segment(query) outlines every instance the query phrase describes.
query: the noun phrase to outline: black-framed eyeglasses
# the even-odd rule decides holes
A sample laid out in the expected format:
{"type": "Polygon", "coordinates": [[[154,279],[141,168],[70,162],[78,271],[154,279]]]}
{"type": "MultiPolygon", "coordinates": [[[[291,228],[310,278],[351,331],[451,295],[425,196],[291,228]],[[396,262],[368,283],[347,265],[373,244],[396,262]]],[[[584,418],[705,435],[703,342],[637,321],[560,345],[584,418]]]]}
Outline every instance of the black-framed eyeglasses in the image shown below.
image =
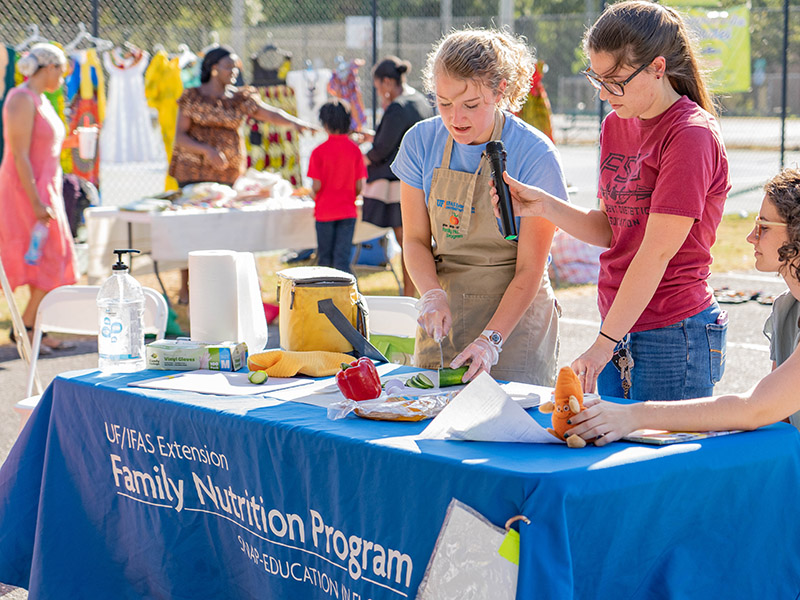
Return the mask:
{"type": "Polygon", "coordinates": [[[612,95],[620,97],[624,95],[624,88],[632,79],[646,68],[651,63],[646,63],[637,68],[632,74],[623,81],[619,82],[604,80],[600,78],[588,68],[583,71],[582,72],[594,88],[598,90],[604,88],[612,95]]]}
{"type": "Polygon", "coordinates": [[[788,227],[787,223],[783,222],[777,222],[769,221],[757,216],[755,219],[755,223],[753,232],[754,234],[754,238],[758,241],[761,237],[765,229],[769,230],[769,227],[788,227]]]}

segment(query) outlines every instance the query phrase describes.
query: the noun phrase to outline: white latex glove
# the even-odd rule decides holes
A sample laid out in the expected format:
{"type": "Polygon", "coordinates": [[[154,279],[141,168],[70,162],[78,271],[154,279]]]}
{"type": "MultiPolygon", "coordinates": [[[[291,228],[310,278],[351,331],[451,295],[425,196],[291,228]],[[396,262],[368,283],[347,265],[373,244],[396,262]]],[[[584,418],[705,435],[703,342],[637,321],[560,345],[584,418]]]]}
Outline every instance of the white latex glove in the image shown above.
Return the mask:
{"type": "Polygon", "coordinates": [[[446,292],[442,289],[437,288],[426,291],[417,302],[416,307],[419,312],[417,321],[424,331],[438,343],[448,334],[452,323],[452,318],[446,292]]]}
{"type": "Polygon", "coordinates": [[[470,365],[467,371],[462,378],[464,382],[472,380],[478,374],[482,371],[490,372],[492,366],[498,363],[500,349],[483,337],[478,337],[459,354],[455,357],[451,363],[451,368],[458,368],[468,361],[470,361],[470,365]]]}

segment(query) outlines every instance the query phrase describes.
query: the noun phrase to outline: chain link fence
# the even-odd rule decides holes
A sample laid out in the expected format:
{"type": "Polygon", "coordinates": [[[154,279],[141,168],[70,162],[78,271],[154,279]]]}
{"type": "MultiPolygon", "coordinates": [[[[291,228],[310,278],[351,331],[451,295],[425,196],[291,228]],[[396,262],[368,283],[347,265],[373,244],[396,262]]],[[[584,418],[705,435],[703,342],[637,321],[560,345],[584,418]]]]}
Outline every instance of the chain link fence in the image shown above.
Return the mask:
{"type": "MultiPolygon", "coordinates": [[[[281,56],[291,56],[290,67],[305,95],[317,93],[327,84],[323,80],[344,61],[364,60],[360,80],[367,125],[372,126],[373,94],[369,69],[373,62],[372,19],[377,18],[376,57],[394,54],[412,62],[410,83],[418,88],[426,55],[443,31],[464,26],[486,27],[500,24],[500,7],[496,1],[466,0],[298,0],[289,2],[260,0],[5,0],[0,7],[0,45],[22,49],[34,35],[67,46],[86,31],[124,51],[127,43],[153,54],[161,48],[173,57],[189,52],[201,56],[204,49],[215,43],[231,44],[242,58],[243,82],[254,82],[254,60],[270,62],[276,59],[264,56],[264,47],[277,48],[281,56]]],[[[515,0],[513,30],[525,36],[548,67],[543,80],[554,111],[554,134],[559,145],[596,144],[601,110],[592,88],[578,72],[585,66],[580,49],[581,36],[602,8],[600,0],[569,0],[547,3],[515,0]]],[[[734,192],[754,189],[779,168],[783,104],[782,47],[784,13],[779,0],[753,1],[750,13],[752,89],[721,97],[723,132],[729,149],[740,151],[742,162],[763,165],[762,169],[737,180],[734,172],[734,192]]],[[[163,189],[166,160],[157,163],[104,164],[101,157],[97,176],[103,204],[119,204],[163,189]]],[[[790,7],[786,136],[787,162],[797,159],[800,148],[800,39],[800,7],[790,7]]],[[[76,54],[98,45],[86,37],[72,50],[76,54]]],[[[67,122],[75,106],[67,95],[64,108],[67,122]]],[[[113,74],[106,71],[100,85],[108,86],[113,74]]],[[[303,116],[301,93],[297,98],[297,112],[303,116]]],[[[153,110],[152,126],[158,130],[158,118],[153,110]]]]}

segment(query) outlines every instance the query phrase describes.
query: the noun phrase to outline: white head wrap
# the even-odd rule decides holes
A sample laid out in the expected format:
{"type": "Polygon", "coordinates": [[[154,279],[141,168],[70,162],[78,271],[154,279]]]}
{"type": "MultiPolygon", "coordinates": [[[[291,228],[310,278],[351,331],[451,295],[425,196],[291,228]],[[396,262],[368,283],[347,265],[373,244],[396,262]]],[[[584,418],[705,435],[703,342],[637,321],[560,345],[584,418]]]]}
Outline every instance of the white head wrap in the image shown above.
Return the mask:
{"type": "Polygon", "coordinates": [[[66,64],[66,57],[61,49],[55,45],[50,43],[37,43],[31,47],[28,51],[17,63],[17,68],[22,75],[26,77],[30,77],[37,72],[39,68],[54,64],[61,65],[66,64]]]}

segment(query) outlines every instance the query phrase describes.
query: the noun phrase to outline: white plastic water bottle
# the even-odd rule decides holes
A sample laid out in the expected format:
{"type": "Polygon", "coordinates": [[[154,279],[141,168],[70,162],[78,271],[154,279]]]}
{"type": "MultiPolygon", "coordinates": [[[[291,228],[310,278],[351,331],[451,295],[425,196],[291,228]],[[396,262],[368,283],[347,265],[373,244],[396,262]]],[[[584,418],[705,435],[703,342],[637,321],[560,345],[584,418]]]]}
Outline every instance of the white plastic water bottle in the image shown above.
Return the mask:
{"type": "Polygon", "coordinates": [[[113,274],[104,283],[98,292],[97,301],[99,317],[98,353],[99,357],[98,366],[103,372],[112,373],[133,372],[145,369],[144,328],[144,295],[140,283],[128,273],[128,267],[122,262],[122,254],[140,252],[137,250],[114,250],[118,257],[117,263],[112,266],[113,274]]]}
{"type": "Polygon", "coordinates": [[[49,231],[48,226],[37,220],[32,230],[29,246],[24,256],[24,261],[30,265],[37,265],[41,257],[43,247],[47,239],[49,231]]]}

